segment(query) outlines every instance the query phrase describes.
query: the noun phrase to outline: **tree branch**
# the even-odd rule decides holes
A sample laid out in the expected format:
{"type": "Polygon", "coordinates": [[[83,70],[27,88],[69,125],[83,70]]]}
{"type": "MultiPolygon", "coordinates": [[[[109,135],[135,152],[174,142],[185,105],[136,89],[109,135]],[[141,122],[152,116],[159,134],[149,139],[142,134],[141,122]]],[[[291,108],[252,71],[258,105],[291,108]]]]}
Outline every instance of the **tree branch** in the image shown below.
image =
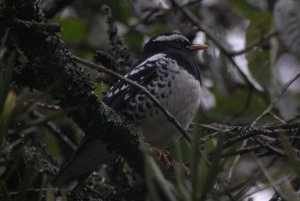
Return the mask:
{"type": "Polygon", "coordinates": [[[259,39],[251,44],[247,47],[241,50],[235,51],[229,51],[229,55],[232,56],[238,56],[242,54],[244,54],[252,50],[257,47],[262,45],[266,43],[265,42],[274,36],[275,36],[277,35],[277,31],[273,31],[269,33],[267,33],[267,34],[263,36],[259,39]]]}
{"type": "MultiPolygon", "coordinates": [[[[232,64],[234,68],[238,71],[242,78],[245,82],[249,88],[249,90],[253,89],[260,95],[262,99],[269,103],[269,99],[267,96],[264,92],[265,90],[260,87],[261,88],[256,87],[248,77],[241,69],[234,60],[228,49],[215,35],[212,31],[203,25],[202,24],[198,18],[189,8],[185,7],[184,6],[181,10],[182,13],[188,18],[190,22],[194,24],[199,30],[204,32],[208,38],[216,44],[224,55],[225,55],[232,64]]],[[[174,5],[178,5],[179,4],[173,1],[174,5]]]]}
{"type": "Polygon", "coordinates": [[[140,85],[134,81],[131,80],[115,72],[100,65],[97,65],[87,61],[75,56],[73,56],[74,61],[87,66],[96,70],[100,72],[103,72],[111,76],[113,76],[137,88],[143,92],[159,109],[167,118],[178,130],[189,143],[191,143],[191,141],[190,137],[182,126],[170,112],[153,96],[145,87],[140,85]]]}
{"type": "MultiPolygon", "coordinates": [[[[133,169],[142,174],[143,174],[143,155],[139,148],[139,132],[134,125],[125,120],[104,104],[100,100],[95,94],[87,72],[78,66],[72,59],[71,53],[65,48],[64,44],[55,33],[33,28],[11,24],[7,42],[9,48],[8,51],[12,51],[17,50],[18,54],[23,54],[24,60],[16,60],[16,65],[19,67],[15,69],[14,79],[20,87],[28,86],[32,88],[44,91],[48,91],[55,99],[60,101],[60,105],[62,109],[73,108],[69,115],[78,126],[91,138],[100,139],[112,150],[123,157],[133,169]]],[[[20,0],[13,3],[7,3],[7,7],[1,7],[0,11],[5,21],[11,21],[19,16],[26,16],[26,20],[39,22],[43,20],[35,1],[20,0]],[[14,10],[15,16],[5,10],[1,9],[14,10]],[[6,13],[10,14],[7,16],[3,15],[6,13]]]]}
{"type": "Polygon", "coordinates": [[[252,123],[251,126],[252,126],[256,125],[259,120],[266,115],[269,114],[274,107],[277,102],[282,96],[292,83],[297,80],[300,76],[300,73],[297,74],[286,83],[285,84],[280,90],[277,94],[272,100],[272,101],[263,113],[256,118],[252,123]]]}

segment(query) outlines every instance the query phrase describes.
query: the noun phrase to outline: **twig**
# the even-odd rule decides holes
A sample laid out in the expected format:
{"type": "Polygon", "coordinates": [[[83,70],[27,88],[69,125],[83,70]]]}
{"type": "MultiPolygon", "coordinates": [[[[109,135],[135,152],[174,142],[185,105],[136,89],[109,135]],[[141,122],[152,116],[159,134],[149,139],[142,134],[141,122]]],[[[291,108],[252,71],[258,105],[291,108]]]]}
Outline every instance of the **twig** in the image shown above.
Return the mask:
{"type": "Polygon", "coordinates": [[[61,107],[57,105],[45,103],[43,102],[38,102],[34,99],[29,99],[28,101],[24,101],[24,105],[34,104],[39,107],[50,110],[57,111],[61,110],[61,107]]]}
{"type": "Polygon", "coordinates": [[[206,137],[201,137],[198,141],[199,144],[202,144],[213,138],[214,138],[221,134],[221,132],[215,132],[213,133],[212,133],[208,135],[204,136],[206,137]]]}
{"type": "MultiPolygon", "coordinates": [[[[230,54],[228,48],[226,48],[224,44],[214,36],[216,35],[206,27],[201,24],[200,21],[196,15],[188,8],[185,7],[181,9],[181,12],[196,26],[197,26],[199,30],[204,32],[208,38],[216,44],[224,55],[227,57],[232,64],[235,69],[239,72],[243,79],[250,88],[254,89],[260,94],[263,99],[267,101],[267,97],[263,96],[262,92],[264,92],[264,89],[259,86],[260,87],[254,86],[254,85],[249,79],[248,77],[241,69],[236,63],[233,58],[230,54]]],[[[177,4],[176,2],[173,3],[177,4]]]]}
{"type": "Polygon", "coordinates": [[[270,104],[265,111],[254,120],[251,124],[251,126],[252,126],[256,125],[258,121],[266,115],[269,114],[274,107],[277,102],[282,96],[292,83],[300,77],[300,73],[297,73],[294,77],[287,82],[280,90],[276,96],[275,96],[270,104]]]}
{"type": "MultiPolygon", "coordinates": [[[[51,187],[47,188],[31,188],[25,189],[25,191],[38,193],[42,192],[46,192],[50,191],[54,192],[57,191],[57,188],[54,188],[51,187]]],[[[19,194],[21,192],[8,192],[8,194],[12,196],[15,195],[19,194]]],[[[0,194],[0,197],[4,197],[4,195],[2,194],[0,194]]]]}
{"type": "Polygon", "coordinates": [[[198,126],[202,127],[203,128],[215,131],[217,132],[214,132],[203,137],[199,138],[198,143],[198,144],[202,144],[213,138],[217,137],[218,135],[223,134],[227,132],[231,131],[232,127],[227,126],[223,125],[209,124],[199,124],[198,126]]]}
{"type": "Polygon", "coordinates": [[[272,112],[269,112],[269,116],[270,115],[275,119],[279,121],[281,123],[286,124],[287,122],[283,119],[281,118],[277,115],[272,112]]]}
{"type": "Polygon", "coordinates": [[[259,39],[251,44],[247,47],[241,50],[235,51],[230,51],[228,52],[230,56],[236,56],[247,53],[248,52],[254,49],[255,47],[263,45],[266,41],[267,40],[268,40],[274,36],[275,36],[277,35],[277,31],[273,31],[269,33],[267,33],[267,34],[263,36],[259,39]]]}
{"type": "MultiPolygon", "coordinates": [[[[57,126],[52,123],[48,121],[46,123],[46,127],[59,139],[72,149],[73,151],[77,149],[77,145],[69,139],[69,137],[60,130],[57,126]]],[[[44,117],[45,116],[35,110],[31,113],[33,117],[40,118],[44,117]]]]}
{"type": "Polygon", "coordinates": [[[29,21],[18,19],[14,19],[14,23],[19,26],[25,26],[27,28],[35,28],[43,30],[54,33],[60,32],[61,30],[61,26],[56,24],[51,24],[47,22],[46,23],[42,22],[29,21]]]}
{"type": "MultiPolygon", "coordinates": [[[[241,157],[241,155],[237,155],[234,159],[234,160],[231,167],[230,168],[228,172],[227,176],[225,180],[226,184],[229,184],[230,183],[232,178],[232,174],[234,169],[238,163],[241,157]]],[[[242,149],[246,148],[248,142],[247,138],[246,140],[244,140],[242,145],[240,149],[242,149]]]]}
{"type": "Polygon", "coordinates": [[[259,167],[263,173],[264,175],[273,187],[275,191],[279,192],[277,191],[279,190],[277,186],[273,185],[275,184],[275,182],[271,176],[270,176],[268,172],[265,168],[262,162],[254,155],[253,156],[254,158],[259,167]]]}
{"type": "MultiPolygon", "coordinates": [[[[253,152],[259,151],[261,150],[261,146],[259,145],[255,145],[250,147],[241,148],[233,153],[231,155],[242,155],[247,154],[253,152]]],[[[228,154],[224,154],[224,157],[229,157],[230,155],[228,154]]]]}
{"type": "Polygon", "coordinates": [[[73,60],[77,62],[78,63],[85,65],[100,72],[103,72],[109,75],[117,78],[137,88],[143,92],[159,109],[167,118],[178,130],[189,143],[191,143],[191,140],[189,136],[185,130],[172,114],[149,92],[146,88],[140,85],[132,80],[125,77],[111,70],[104,67],[105,66],[97,65],[95,64],[87,61],[75,56],[72,56],[73,60]]]}
{"type": "Polygon", "coordinates": [[[244,128],[242,127],[233,127],[233,128],[230,132],[234,133],[238,133],[239,135],[240,136],[236,137],[226,140],[228,141],[224,144],[224,147],[228,147],[235,143],[236,143],[249,138],[252,137],[259,135],[263,135],[272,134],[273,132],[262,128],[256,127],[249,127],[249,126],[244,128]]]}
{"type": "Polygon", "coordinates": [[[202,127],[203,128],[209,129],[215,131],[223,132],[227,132],[231,130],[232,128],[232,126],[230,126],[222,124],[213,123],[211,124],[199,124],[198,126],[202,127]]]}
{"type": "MultiPolygon", "coordinates": [[[[272,101],[266,110],[251,123],[251,127],[252,126],[256,125],[259,120],[267,114],[271,112],[272,108],[274,107],[276,103],[283,94],[288,88],[300,75],[300,73],[298,73],[298,74],[284,85],[279,92],[272,101]]],[[[266,147],[273,152],[281,156],[284,156],[284,153],[280,150],[276,148],[267,143],[266,142],[266,147]]],[[[230,181],[232,174],[233,167],[236,165],[241,156],[242,155],[237,155],[231,168],[230,169],[230,170],[227,177],[227,181],[230,181]]],[[[241,148],[245,148],[247,144],[247,140],[245,140],[241,148]]],[[[258,139],[254,139],[257,141],[258,143],[258,139]]]]}
{"type": "MultiPolygon", "coordinates": [[[[228,50],[222,42],[216,38],[214,33],[209,29],[201,24],[199,19],[198,18],[189,8],[185,7],[181,8],[183,9],[180,9],[183,14],[196,26],[197,26],[199,30],[204,32],[208,38],[212,41],[219,47],[222,52],[226,53],[226,55],[230,55],[228,54],[228,50]]],[[[178,6],[178,5],[175,1],[174,3],[178,6]]]]}

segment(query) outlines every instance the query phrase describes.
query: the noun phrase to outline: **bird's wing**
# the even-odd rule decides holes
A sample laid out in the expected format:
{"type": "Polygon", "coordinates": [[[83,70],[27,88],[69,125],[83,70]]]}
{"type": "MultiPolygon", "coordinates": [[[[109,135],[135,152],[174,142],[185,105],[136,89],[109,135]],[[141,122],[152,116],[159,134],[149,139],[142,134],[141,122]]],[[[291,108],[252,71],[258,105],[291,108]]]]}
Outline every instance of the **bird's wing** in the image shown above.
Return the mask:
{"type": "MultiPolygon", "coordinates": [[[[163,53],[159,53],[152,56],[140,62],[136,65],[132,67],[132,69],[124,76],[134,81],[143,86],[145,86],[152,80],[157,76],[156,71],[157,68],[162,66],[167,65],[168,61],[167,55],[163,53]]],[[[127,101],[139,91],[138,88],[127,83],[122,80],[119,80],[108,92],[106,96],[103,101],[112,108],[118,111],[123,108],[127,103],[127,101]]]]}

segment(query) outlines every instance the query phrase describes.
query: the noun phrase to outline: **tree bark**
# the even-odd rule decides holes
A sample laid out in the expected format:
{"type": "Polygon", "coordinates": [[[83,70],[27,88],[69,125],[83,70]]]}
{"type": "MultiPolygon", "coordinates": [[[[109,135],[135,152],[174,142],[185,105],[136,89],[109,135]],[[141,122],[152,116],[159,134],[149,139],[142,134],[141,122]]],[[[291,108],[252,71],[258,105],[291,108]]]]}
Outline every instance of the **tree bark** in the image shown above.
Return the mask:
{"type": "MultiPolygon", "coordinates": [[[[73,61],[71,53],[66,49],[64,44],[56,33],[47,28],[47,21],[44,19],[38,6],[34,0],[4,0],[0,6],[0,35],[2,39],[7,33],[6,45],[7,49],[6,53],[17,52],[14,73],[14,80],[22,87],[28,86],[31,88],[49,92],[59,103],[63,109],[71,109],[69,115],[80,128],[91,138],[101,138],[109,149],[125,158],[129,165],[139,173],[143,173],[143,159],[142,154],[138,147],[139,132],[133,124],[129,123],[102,102],[95,94],[87,72],[73,61]],[[29,25],[34,23],[34,27],[29,25]]],[[[49,27],[53,25],[49,24],[49,27]]]]}

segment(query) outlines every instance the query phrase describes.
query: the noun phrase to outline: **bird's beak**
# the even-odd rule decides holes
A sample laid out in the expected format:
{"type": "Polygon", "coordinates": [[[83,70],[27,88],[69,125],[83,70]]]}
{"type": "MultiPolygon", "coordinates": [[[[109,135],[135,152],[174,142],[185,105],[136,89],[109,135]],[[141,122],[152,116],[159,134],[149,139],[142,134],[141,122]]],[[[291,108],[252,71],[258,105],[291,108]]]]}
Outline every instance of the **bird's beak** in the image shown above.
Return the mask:
{"type": "Polygon", "coordinates": [[[186,46],[186,48],[192,51],[196,51],[206,49],[208,48],[208,46],[203,44],[194,44],[192,45],[186,46]]]}

